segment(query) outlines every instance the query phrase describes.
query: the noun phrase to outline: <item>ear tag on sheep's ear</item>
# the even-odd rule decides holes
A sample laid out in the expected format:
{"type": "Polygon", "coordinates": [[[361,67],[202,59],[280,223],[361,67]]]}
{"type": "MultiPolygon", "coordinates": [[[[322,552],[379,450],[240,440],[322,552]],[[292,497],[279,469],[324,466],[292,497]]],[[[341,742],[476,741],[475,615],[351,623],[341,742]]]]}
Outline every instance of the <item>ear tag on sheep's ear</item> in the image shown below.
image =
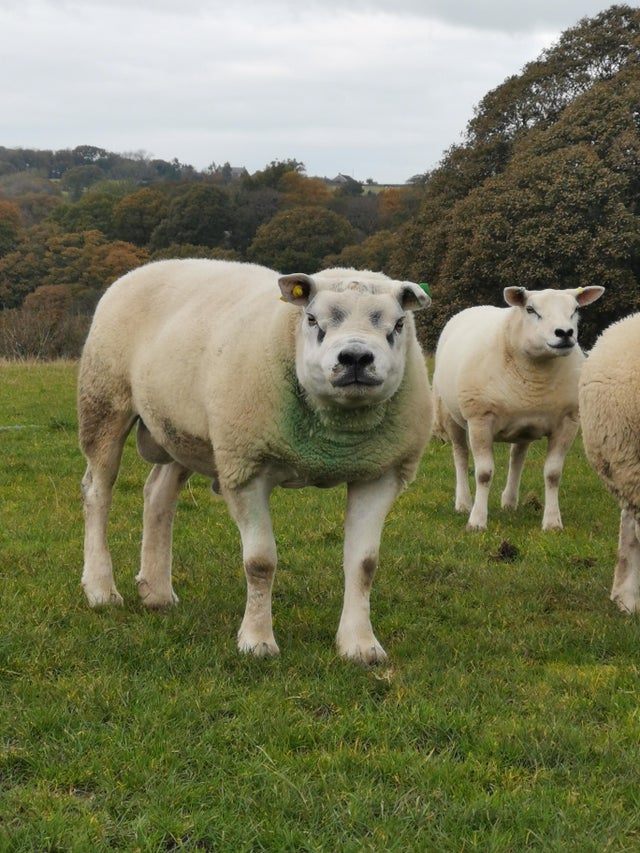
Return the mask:
{"type": "Polygon", "coordinates": [[[431,294],[429,285],[426,283],[419,283],[419,285],[418,285],[426,294],[428,296],[431,298],[431,294]]]}
{"type": "Polygon", "coordinates": [[[292,288],[292,292],[291,293],[294,298],[299,298],[303,296],[304,294],[304,290],[303,288],[299,283],[292,288]]]}
{"type": "Polygon", "coordinates": [[[577,294],[578,296],[582,294],[584,291],[585,290],[581,287],[578,287],[577,290],[577,294]]]}

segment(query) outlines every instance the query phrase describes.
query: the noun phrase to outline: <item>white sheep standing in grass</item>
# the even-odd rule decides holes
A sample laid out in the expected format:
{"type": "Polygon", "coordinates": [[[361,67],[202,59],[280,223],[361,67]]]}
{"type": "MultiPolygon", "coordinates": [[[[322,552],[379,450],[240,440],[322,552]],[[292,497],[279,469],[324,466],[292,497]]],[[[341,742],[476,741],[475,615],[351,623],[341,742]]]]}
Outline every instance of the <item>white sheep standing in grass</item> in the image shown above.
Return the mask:
{"type": "Polygon", "coordinates": [[[432,426],[431,391],[411,312],[429,305],[430,299],[416,283],[393,281],[382,274],[343,269],[283,276],[257,265],[193,259],[155,262],[127,274],[109,288],[98,305],[83,352],[79,372],[78,401],[80,443],[88,463],[82,483],[85,519],[84,589],[91,606],[123,603],[114,581],[107,541],[108,513],[125,439],[136,422],[139,454],[154,465],[145,484],[141,567],[136,579],[143,604],[161,608],[177,602],[171,580],[172,526],[179,492],[194,471],[211,478],[240,530],[247,587],[246,611],[238,634],[239,650],[261,656],[279,652],[272,630],[271,595],[277,553],[269,511],[269,496],[274,487],[330,486],[347,483],[344,553],[344,601],[336,642],[341,655],[372,664],[386,656],[370,625],[370,592],[377,563],[383,522],[395,498],[414,477],[432,426]]]}
{"type": "Polygon", "coordinates": [[[588,460],[621,507],[618,548],[611,598],[623,612],[640,613],[640,314],[634,314],[610,326],[598,339],[583,368],[580,381],[579,396],[583,441],[588,460]]]}
{"type": "Polygon", "coordinates": [[[434,404],[438,432],[451,439],[456,477],[455,510],[470,513],[467,528],[471,530],[485,530],[487,525],[489,491],[494,472],[493,442],[511,442],[509,469],[506,486],[502,494],[502,508],[517,508],[521,476],[529,444],[545,436],[549,443],[544,467],[545,501],[542,525],[543,530],[562,529],[558,490],[565,458],[578,429],[578,381],[584,355],[577,343],[578,309],[595,301],[605,291],[600,285],[574,289],[529,291],[521,287],[506,287],[504,299],[510,307],[477,306],[466,309],[453,316],[444,327],[437,346],[433,379],[434,404]],[[468,480],[469,446],[473,455],[476,489],[473,504],[468,480]]]}

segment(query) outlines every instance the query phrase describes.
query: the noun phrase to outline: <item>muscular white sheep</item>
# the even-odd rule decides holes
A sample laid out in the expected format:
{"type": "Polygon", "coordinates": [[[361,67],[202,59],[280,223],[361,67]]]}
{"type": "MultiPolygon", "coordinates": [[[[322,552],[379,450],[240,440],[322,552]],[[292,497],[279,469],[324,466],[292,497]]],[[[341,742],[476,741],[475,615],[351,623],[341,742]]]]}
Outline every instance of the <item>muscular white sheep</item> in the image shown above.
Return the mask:
{"type": "Polygon", "coordinates": [[[574,289],[530,291],[520,287],[506,287],[504,299],[510,307],[475,306],[455,314],[444,328],[437,345],[433,382],[434,403],[439,431],[451,439],[456,476],[455,510],[470,513],[467,528],[473,530],[485,530],[487,525],[489,491],[494,472],[493,442],[511,443],[509,470],[506,486],[502,494],[502,508],[517,508],[521,475],[529,445],[534,440],[547,436],[548,446],[544,467],[545,499],[542,528],[546,530],[563,528],[557,495],[565,457],[578,430],[578,379],[584,356],[577,342],[578,309],[595,301],[605,291],[601,286],[574,289]],[[473,455],[476,487],[473,505],[468,480],[469,446],[473,455]]]}
{"type": "Polygon", "coordinates": [[[640,611],[640,314],[634,314],[610,326],[600,337],[591,351],[583,369],[580,381],[579,396],[583,442],[588,459],[608,489],[616,497],[621,509],[618,548],[611,598],[621,610],[630,613],[640,611]]]}
{"type": "Polygon", "coordinates": [[[240,530],[248,600],[238,636],[239,650],[261,656],[279,652],[272,630],[271,595],[277,553],[269,511],[269,496],[274,487],[330,486],[347,482],[344,554],[344,603],[336,640],[341,655],[371,663],[386,656],[370,624],[370,592],[377,563],[383,522],[396,496],[414,476],[432,425],[431,397],[424,359],[416,339],[412,311],[425,307],[430,300],[417,284],[390,280],[383,274],[342,269],[284,276],[259,266],[210,260],[175,260],[149,264],[126,275],[110,287],[98,305],[80,363],[78,397],[80,443],[88,463],[82,483],[85,519],[84,589],[91,606],[123,602],[114,581],[107,541],[108,513],[124,442],[136,422],[139,454],[154,465],[145,484],[141,568],[136,580],[144,604],[161,608],[177,601],[171,582],[172,525],[179,492],[194,471],[211,478],[240,530]]]}

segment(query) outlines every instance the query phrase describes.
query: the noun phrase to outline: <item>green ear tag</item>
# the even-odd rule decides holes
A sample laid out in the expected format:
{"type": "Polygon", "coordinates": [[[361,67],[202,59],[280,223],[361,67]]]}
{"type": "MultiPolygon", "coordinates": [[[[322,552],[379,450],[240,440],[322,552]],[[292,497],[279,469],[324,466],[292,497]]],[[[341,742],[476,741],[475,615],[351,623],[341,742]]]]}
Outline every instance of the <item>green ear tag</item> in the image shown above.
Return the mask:
{"type": "Polygon", "coordinates": [[[419,283],[419,287],[430,297],[431,297],[430,289],[428,284],[426,283],[419,283]]]}

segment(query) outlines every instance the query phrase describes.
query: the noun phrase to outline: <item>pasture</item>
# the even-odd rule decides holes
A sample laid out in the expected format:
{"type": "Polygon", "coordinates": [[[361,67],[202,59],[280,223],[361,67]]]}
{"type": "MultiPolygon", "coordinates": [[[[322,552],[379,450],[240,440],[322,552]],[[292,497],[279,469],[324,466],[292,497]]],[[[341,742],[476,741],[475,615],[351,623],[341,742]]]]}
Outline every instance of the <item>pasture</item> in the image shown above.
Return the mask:
{"type": "Polygon", "coordinates": [[[339,660],[333,643],[342,601],[343,489],[275,492],[271,503],[280,557],[274,592],[274,627],[282,655],[262,661],[238,655],[235,637],[244,608],[245,588],[237,530],[203,478],[194,477],[181,496],[174,533],[174,586],[181,603],[169,613],[146,612],[138,602],[134,583],[140,543],[142,486],[147,470],[130,439],[113,501],[111,539],[116,578],[126,606],[94,612],[88,608],[80,584],[83,526],[79,484],[85,466],[76,439],[75,363],[17,364],[0,364],[0,851],[198,851],[322,853],[374,851],[628,851],[640,849],[640,735],[639,620],[620,615],[608,599],[615,559],[618,509],[586,463],[579,438],[568,455],[560,493],[564,532],[541,532],[543,444],[532,450],[523,475],[522,505],[516,514],[504,514],[498,506],[506,469],[506,447],[499,447],[487,532],[466,533],[466,517],[453,512],[454,476],[450,448],[434,440],[428,447],[416,483],[398,500],[387,521],[372,599],[372,625],[390,657],[386,666],[369,669],[339,660]]]}

